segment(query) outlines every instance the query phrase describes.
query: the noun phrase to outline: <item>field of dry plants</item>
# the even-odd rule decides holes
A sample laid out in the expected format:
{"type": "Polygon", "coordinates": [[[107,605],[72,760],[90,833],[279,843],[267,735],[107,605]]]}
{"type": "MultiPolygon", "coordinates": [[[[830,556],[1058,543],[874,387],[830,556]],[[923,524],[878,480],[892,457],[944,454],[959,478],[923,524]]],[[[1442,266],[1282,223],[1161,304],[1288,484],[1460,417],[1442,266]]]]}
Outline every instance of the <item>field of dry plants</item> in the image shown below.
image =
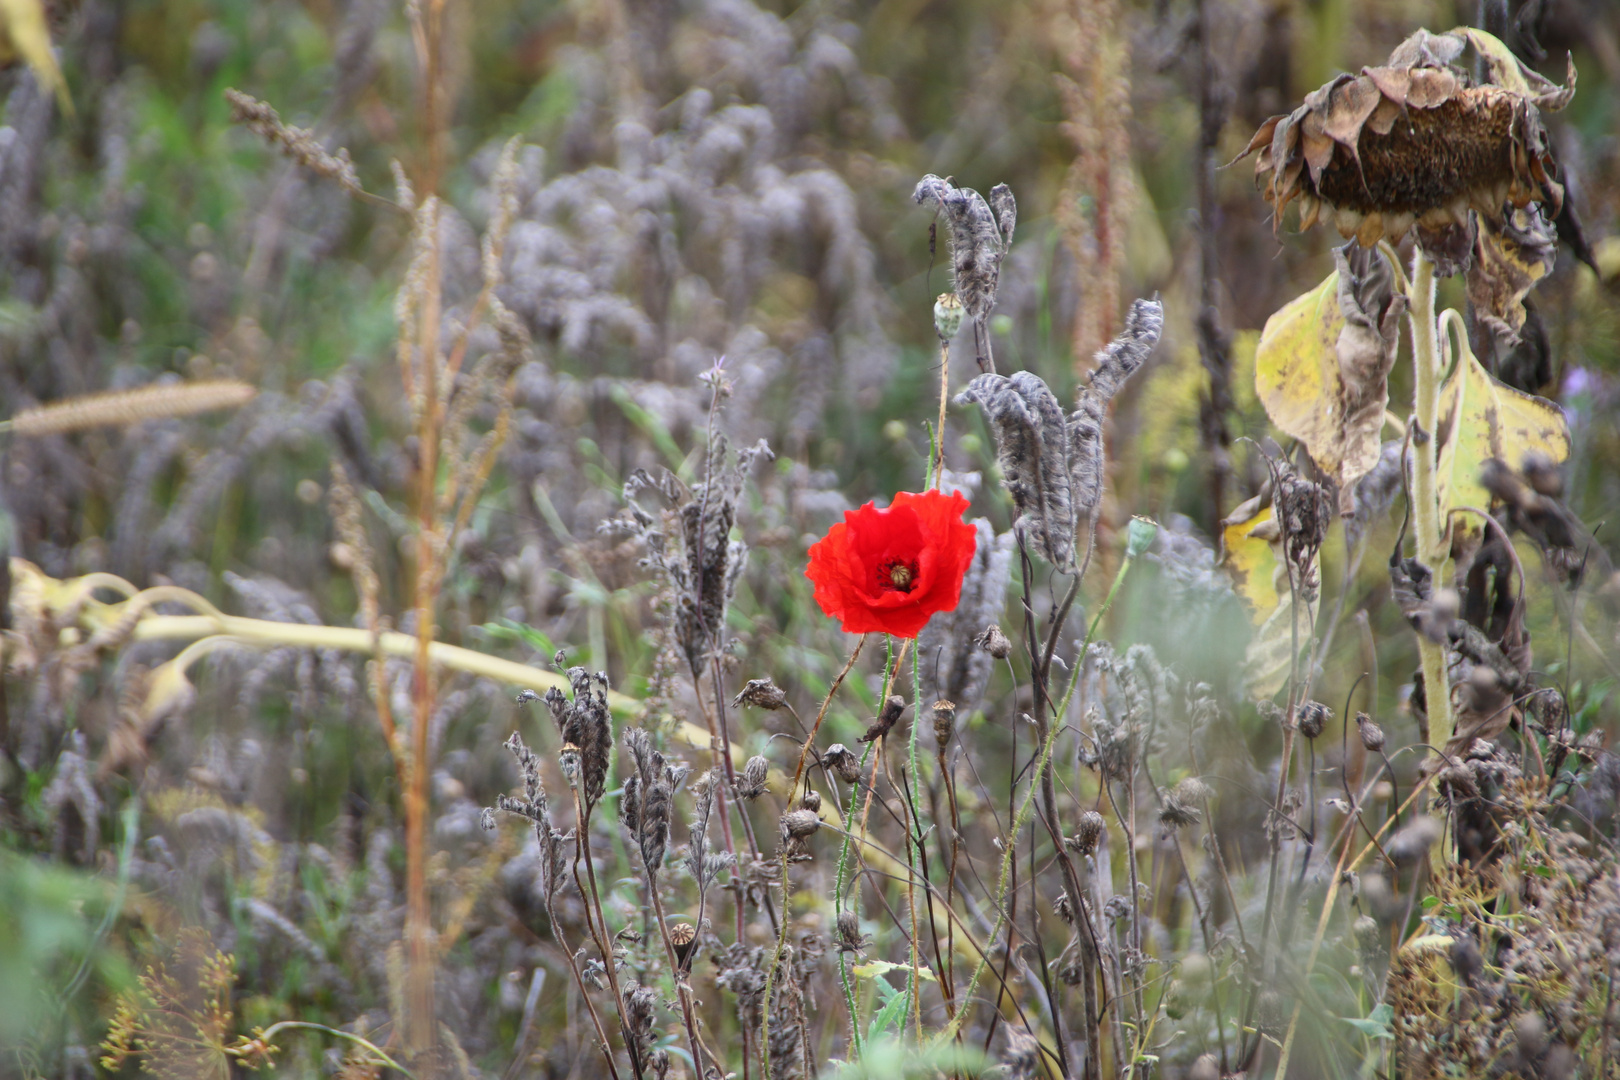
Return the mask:
{"type": "Polygon", "coordinates": [[[1620,534],[1620,11],[1611,0],[59,0],[0,0],[0,1078],[130,1076],[596,1080],[1620,1078],[1620,534]]]}

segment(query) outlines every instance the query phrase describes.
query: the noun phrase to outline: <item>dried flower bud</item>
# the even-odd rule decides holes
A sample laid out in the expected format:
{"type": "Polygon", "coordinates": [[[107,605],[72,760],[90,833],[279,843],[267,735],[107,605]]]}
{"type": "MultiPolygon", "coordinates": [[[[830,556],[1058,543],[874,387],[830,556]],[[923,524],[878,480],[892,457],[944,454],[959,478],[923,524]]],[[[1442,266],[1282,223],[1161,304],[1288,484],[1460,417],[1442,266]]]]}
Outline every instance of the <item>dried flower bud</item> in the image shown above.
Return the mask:
{"type": "Polygon", "coordinates": [[[991,625],[977,637],[976,643],[993,657],[998,660],[1003,660],[1010,656],[1012,649],[1012,643],[1002,631],[999,626],[991,625]]]}
{"type": "Polygon", "coordinates": [[[1300,733],[1308,739],[1314,740],[1322,734],[1326,721],[1332,716],[1332,710],[1324,704],[1314,701],[1306,701],[1299,706],[1295,714],[1296,725],[1300,733]]]}
{"type": "Polygon", "coordinates": [[[577,785],[581,760],[580,747],[571,743],[567,743],[562,746],[559,753],[559,766],[565,778],[571,787],[577,785]]]}
{"type": "Polygon", "coordinates": [[[800,808],[818,814],[822,803],[821,795],[813,789],[805,789],[800,801],[800,808]]]}
{"type": "Polygon", "coordinates": [[[948,342],[955,337],[961,326],[964,315],[964,309],[960,299],[954,292],[939,294],[934,306],[933,313],[936,333],[942,342],[948,342]]]}
{"type": "Polygon", "coordinates": [[[863,742],[873,742],[887,735],[899,720],[906,707],[905,698],[892,694],[886,701],[880,714],[859,740],[863,742]]]}
{"type": "Polygon", "coordinates": [[[817,812],[801,809],[788,812],[782,816],[780,823],[783,837],[788,839],[801,840],[812,835],[819,829],[821,822],[817,812]]]}
{"type": "Polygon", "coordinates": [[[787,694],[769,677],[749,680],[742,691],[732,700],[733,707],[748,706],[773,711],[783,708],[787,702],[787,694]]]}
{"type": "Polygon", "coordinates": [[[1087,811],[1081,815],[1077,833],[1072,839],[1073,846],[1083,855],[1090,855],[1095,851],[1100,840],[1104,837],[1106,830],[1105,821],[1101,814],[1095,811],[1087,811]]]}
{"type": "Polygon", "coordinates": [[[740,799],[750,800],[756,798],[765,792],[769,765],[768,761],[764,756],[756,755],[748,760],[739,781],[737,794],[740,799]]]}
{"type": "Polygon", "coordinates": [[[860,769],[858,758],[843,744],[839,743],[830,747],[823,756],[823,761],[841,780],[848,784],[853,784],[859,779],[860,769]]]}
{"type": "Polygon", "coordinates": [[[941,699],[934,702],[932,708],[936,741],[937,745],[942,752],[948,744],[954,731],[956,708],[955,704],[949,700],[941,699]]]}
{"type": "MultiPolygon", "coordinates": [[[[1071,926],[1074,924],[1074,916],[1073,907],[1067,892],[1058,893],[1053,905],[1054,911],[1062,921],[1071,926]]],[[[1065,843],[1072,842],[1071,838],[1065,843]]]]}
{"type": "Polygon", "coordinates": [[[853,909],[845,909],[838,914],[836,923],[837,931],[836,949],[841,953],[860,953],[865,947],[867,942],[860,932],[860,919],[853,909]]]}
{"type": "Polygon", "coordinates": [[[1358,712],[1355,718],[1363,745],[1370,752],[1382,752],[1385,746],[1386,738],[1382,728],[1364,712],[1358,712]]]}
{"type": "MultiPolygon", "coordinates": [[[[1185,783],[1175,789],[1164,793],[1164,800],[1159,813],[1159,822],[1168,829],[1174,829],[1195,824],[1201,819],[1195,798],[1185,798],[1183,790],[1185,783]]],[[[1202,785],[1195,781],[1191,782],[1202,790],[1202,785]]]]}

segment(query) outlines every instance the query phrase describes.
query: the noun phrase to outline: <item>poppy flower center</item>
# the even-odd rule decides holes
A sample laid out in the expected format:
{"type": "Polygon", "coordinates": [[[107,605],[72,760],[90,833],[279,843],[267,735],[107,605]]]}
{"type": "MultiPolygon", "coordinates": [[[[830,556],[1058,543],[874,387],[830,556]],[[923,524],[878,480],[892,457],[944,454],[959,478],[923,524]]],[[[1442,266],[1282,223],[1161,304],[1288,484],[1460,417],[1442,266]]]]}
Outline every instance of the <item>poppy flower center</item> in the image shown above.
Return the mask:
{"type": "Polygon", "coordinates": [[[881,564],[879,571],[879,585],[881,589],[908,593],[912,590],[917,574],[916,566],[897,559],[890,559],[881,564]]]}

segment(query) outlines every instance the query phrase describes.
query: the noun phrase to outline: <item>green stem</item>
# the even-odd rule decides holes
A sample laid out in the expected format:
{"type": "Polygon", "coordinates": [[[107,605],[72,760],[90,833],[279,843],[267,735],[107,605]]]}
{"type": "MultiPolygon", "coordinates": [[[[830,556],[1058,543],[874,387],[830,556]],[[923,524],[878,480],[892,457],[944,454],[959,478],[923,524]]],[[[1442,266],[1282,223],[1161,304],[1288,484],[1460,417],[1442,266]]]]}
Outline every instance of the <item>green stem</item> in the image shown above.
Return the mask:
{"type": "MultiPolygon", "coordinates": [[[[1419,246],[1414,255],[1409,308],[1414,358],[1414,418],[1422,433],[1413,438],[1413,522],[1418,560],[1431,570],[1437,583],[1449,554],[1441,527],[1438,491],[1438,446],[1440,370],[1436,313],[1434,265],[1419,246]]],[[[1444,647],[1420,633],[1418,643],[1424,680],[1430,744],[1442,748],[1451,738],[1453,728],[1444,647]]]]}

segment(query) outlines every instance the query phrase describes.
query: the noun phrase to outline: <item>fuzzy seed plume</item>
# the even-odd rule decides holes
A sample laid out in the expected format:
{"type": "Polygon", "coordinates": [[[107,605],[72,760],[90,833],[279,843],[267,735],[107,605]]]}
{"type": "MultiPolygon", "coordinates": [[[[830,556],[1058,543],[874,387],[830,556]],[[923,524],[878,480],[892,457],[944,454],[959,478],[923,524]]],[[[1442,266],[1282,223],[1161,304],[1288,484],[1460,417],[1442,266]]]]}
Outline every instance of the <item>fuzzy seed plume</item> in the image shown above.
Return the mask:
{"type": "Polygon", "coordinates": [[[21,411],[0,427],[17,437],[41,437],[103,427],[126,427],[147,421],[242,407],[256,396],[258,390],[250,384],[231,378],[180,384],[161,384],[136,389],[87,395],[21,411]]]}

